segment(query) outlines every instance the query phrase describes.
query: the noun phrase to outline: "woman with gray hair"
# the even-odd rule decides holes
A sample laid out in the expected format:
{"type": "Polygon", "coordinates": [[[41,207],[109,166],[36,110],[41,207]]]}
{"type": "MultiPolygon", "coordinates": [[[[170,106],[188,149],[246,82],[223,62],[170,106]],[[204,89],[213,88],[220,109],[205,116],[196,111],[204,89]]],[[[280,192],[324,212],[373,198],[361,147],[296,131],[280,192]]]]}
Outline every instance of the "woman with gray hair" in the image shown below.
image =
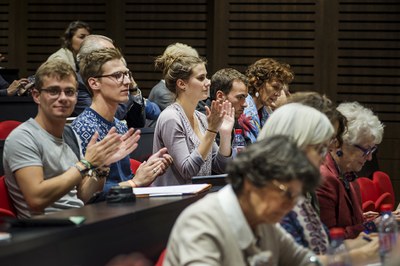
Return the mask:
{"type": "Polygon", "coordinates": [[[289,211],[301,197],[304,188],[312,189],[318,184],[319,176],[318,170],[311,164],[303,152],[286,136],[275,136],[252,144],[235,158],[227,168],[229,184],[216,193],[212,193],[185,209],[176,222],[170,236],[165,259],[163,265],[230,265],[317,265],[318,259],[310,250],[296,244],[293,240],[277,223],[289,211]]]}
{"type": "MultiPolygon", "coordinates": [[[[314,108],[297,103],[291,103],[278,108],[270,117],[260,134],[258,140],[277,135],[284,135],[289,137],[296,142],[299,148],[304,151],[308,158],[314,165],[318,169],[322,163],[327,153],[329,144],[334,136],[334,131],[331,122],[326,115],[314,108]]],[[[329,246],[329,233],[326,227],[320,220],[318,210],[318,204],[315,197],[315,189],[305,191],[304,195],[305,199],[297,203],[294,207],[280,222],[283,228],[292,235],[296,242],[301,245],[308,248],[318,255],[325,255],[329,246]]],[[[358,265],[377,258],[377,252],[378,242],[376,238],[371,244],[364,240],[362,234],[357,240],[351,241],[347,241],[346,245],[351,249],[350,254],[353,263],[358,265]]],[[[332,113],[327,102],[317,105],[328,114],[332,113]]]]}
{"type": "Polygon", "coordinates": [[[343,136],[343,144],[335,149],[329,152],[323,165],[321,166],[320,171],[325,180],[323,184],[317,190],[317,195],[320,203],[321,219],[329,228],[336,227],[341,227],[345,229],[345,238],[353,238],[363,231],[375,231],[376,227],[373,221],[376,217],[364,217],[362,209],[360,190],[357,183],[353,182],[356,178],[355,172],[360,171],[366,161],[372,159],[372,153],[377,149],[377,145],[382,142],[383,134],[383,125],[370,109],[364,107],[357,102],[343,103],[336,108],[347,118],[347,130],[343,136]]]}

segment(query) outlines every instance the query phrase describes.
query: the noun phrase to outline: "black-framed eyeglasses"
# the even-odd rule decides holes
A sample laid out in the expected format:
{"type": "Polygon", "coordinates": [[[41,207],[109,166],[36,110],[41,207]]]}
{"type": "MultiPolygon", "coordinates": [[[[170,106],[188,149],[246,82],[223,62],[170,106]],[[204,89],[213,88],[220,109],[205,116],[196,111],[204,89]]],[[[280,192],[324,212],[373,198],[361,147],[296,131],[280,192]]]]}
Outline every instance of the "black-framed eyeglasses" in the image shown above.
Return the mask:
{"type": "Polygon", "coordinates": [[[377,145],[373,146],[374,147],[368,148],[366,149],[359,145],[355,144],[353,144],[353,146],[359,149],[363,152],[363,155],[362,156],[366,157],[371,154],[375,152],[377,149],[377,145]]]}
{"type": "Polygon", "coordinates": [[[126,77],[130,80],[132,79],[132,75],[131,71],[127,70],[129,71],[122,72],[124,71],[118,71],[110,74],[104,75],[100,75],[93,77],[96,78],[111,77],[115,78],[117,82],[122,83],[125,77],[126,77]]]}
{"type": "Polygon", "coordinates": [[[64,90],[60,89],[62,88],[54,87],[50,87],[48,88],[43,88],[38,91],[43,92],[41,91],[46,92],[49,96],[58,98],[61,94],[63,91],[65,95],[67,97],[76,97],[78,93],[78,92],[76,89],[68,88],[64,90]]]}
{"type": "Polygon", "coordinates": [[[280,190],[283,196],[291,202],[296,203],[303,198],[302,195],[303,194],[295,194],[285,185],[281,183],[276,180],[272,180],[271,183],[276,189],[280,190]]]}

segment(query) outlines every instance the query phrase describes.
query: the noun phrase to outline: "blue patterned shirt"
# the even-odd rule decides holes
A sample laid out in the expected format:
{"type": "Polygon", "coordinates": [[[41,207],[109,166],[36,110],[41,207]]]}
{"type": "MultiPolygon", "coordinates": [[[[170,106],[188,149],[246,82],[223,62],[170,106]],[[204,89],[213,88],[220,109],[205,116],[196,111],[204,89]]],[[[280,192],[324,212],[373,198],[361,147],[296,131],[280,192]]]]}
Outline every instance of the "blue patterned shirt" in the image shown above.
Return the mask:
{"type": "MultiPolygon", "coordinates": [[[[86,153],[86,149],[89,142],[96,130],[99,134],[98,141],[103,139],[108,133],[111,128],[114,127],[116,128],[118,133],[122,134],[126,133],[128,129],[126,125],[115,117],[113,122],[109,122],[97,113],[97,112],[90,108],[86,108],[73,122],[71,125],[72,128],[78,137],[78,141],[83,155],[86,153]]],[[[128,180],[132,178],[132,172],[131,172],[129,156],[127,156],[119,161],[110,165],[110,172],[105,184],[103,191],[106,192],[113,186],[118,186],[118,183],[128,180]]]]}

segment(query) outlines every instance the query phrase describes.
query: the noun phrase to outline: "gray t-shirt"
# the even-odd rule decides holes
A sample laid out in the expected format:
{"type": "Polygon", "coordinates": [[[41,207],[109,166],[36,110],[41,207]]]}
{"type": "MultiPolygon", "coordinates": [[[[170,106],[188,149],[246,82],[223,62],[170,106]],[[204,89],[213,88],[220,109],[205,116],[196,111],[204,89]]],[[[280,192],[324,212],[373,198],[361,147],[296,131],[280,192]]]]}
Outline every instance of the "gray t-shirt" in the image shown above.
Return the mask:
{"type": "MultiPolygon", "coordinates": [[[[27,218],[33,215],[43,214],[34,211],[29,208],[19,187],[15,179],[14,172],[19,169],[31,166],[39,166],[43,167],[44,177],[45,180],[61,174],[66,171],[79,160],[69,146],[65,143],[63,139],[57,138],[45,131],[35,120],[31,118],[12,131],[5,142],[3,162],[5,173],[7,187],[10,195],[17,210],[19,218],[27,218]]],[[[68,193],[43,210],[45,214],[65,209],[82,207],[84,204],[77,196],[77,190],[75,188],[68,193]]]]}

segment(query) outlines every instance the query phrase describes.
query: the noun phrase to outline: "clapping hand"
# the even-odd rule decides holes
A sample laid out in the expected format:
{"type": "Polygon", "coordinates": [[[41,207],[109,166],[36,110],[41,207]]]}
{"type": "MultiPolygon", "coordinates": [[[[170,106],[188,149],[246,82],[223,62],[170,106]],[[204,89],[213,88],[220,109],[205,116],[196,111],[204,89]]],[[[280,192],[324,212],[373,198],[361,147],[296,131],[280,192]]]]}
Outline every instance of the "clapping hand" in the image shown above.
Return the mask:
{"type": "Polygon", "coordinates": [[[223,121],[221,126],[220,127],[219,131],[221,135],[222,136],[227,134],[230,135],[232,131],[234,125],[235,119],[234,114],[235,116],[235,112],[234,108],[230,102],[226,101],[223,104],[223,109],[225,113],[225,114],[223,117],[223,121]]]}
{"type": "Polygon", "coordinates": [[[131,153],[137,148],[138,144],[139,143],[137,143],[140,138],[140,130],[136,130],[135,132],[133,128],[130,128],[125,134],[121,136],[121,142],[116,152],[106,160],[105,165],[110,165],[110,164],[118,161],[124,158],[131,153]]]}
{"type": "Polygon", "coordinates": [[[231,103],[228,101],[217,101],[213,100],[211,104],[211,108],[210,108],[206,106],[206,112],[208,123],[208,128],[211,130],[219,132],[223,123],[223,133],[226,133],[227,130],[229,130],[229,135],[233,127],[234,121],[234,108],[232,108],[231,103]]]}

